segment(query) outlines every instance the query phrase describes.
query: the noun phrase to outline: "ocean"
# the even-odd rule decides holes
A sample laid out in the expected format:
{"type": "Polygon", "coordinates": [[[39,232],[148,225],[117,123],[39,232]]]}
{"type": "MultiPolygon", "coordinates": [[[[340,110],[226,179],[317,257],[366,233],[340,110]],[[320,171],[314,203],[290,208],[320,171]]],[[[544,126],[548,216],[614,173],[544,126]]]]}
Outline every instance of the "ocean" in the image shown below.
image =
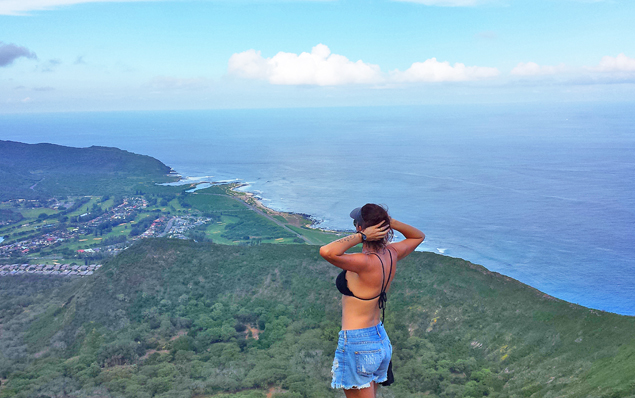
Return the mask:
{"type": "Polygon", "coordinates": [[[420,249],[462,258],[524,282],[548,294],[586,307],[635,316],[635,104],[553,104],[548,105],[482,105],[248,110],[70,113],[0,115],[0,139],[31,143],[46,142],[72,146],[110,145],[159,159],[183,176],[249,183],[247,189],[262,198],[264,204],[275,209],[310,214],[320,228],[351,230],[350,209],[371,202],[386,204],[393,217],[418,227],[428,236],[420,249]]]}

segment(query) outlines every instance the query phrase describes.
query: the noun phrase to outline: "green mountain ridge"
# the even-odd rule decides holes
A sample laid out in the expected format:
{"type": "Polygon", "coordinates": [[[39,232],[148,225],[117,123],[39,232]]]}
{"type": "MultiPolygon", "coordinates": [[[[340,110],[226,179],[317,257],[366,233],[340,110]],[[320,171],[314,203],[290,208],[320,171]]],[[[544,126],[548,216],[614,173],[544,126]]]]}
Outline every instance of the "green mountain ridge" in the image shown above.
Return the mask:
{"type": "Polygon", "coordinates": [[[158,182],[166,182],[176,180],[166,175],[172,170],[160,161],[149,156],[136,154],[116,148],[95,146],[84,148],[77,148],[45,143],[31,144],[0,140],[0,184],[3,188],[0,192],[0,200],[19,198],[29,199],[59,195],[106,195],[130,193],[135,184],[151,181],[158,182]]]}
{"type": "MultiPolygon", "coordinates": [[[[60,396],[119,397],[206,397],[226,395],[234,397],[264,397],[267,391],[279,391],[279,397],[342,397],[343,393],[329,389],[331,363],[339,327],[340,297],[332,283],[338,270],[321,259],[316,246],[298,245],[241,247],[152,238],[135,245],[106,263],[96,276],[49,287],[49,293],[23,307],[21,313],[8,315],[12,285],[1,279],[3,302],[0,323],[11,331],[13,345],[26,344],[25,352],[10,362],[0,354],[0,377],[8,377],[0,397],[60,396]],[[41,315],[26,321],[32,308],[40,308],[41,315]]],[[[386,325],[395,349],[394,362],[397,384],[381,390],[384,397],[459,397],[463,396],[532,397],[627,397],[635,395],[633,354],[635,346],[632,335],[635,318],[592,310],[553,298],[515,280],[463,260],[422,252],[401,261],[389,295],[386,325]]],[[[0,338],[1,352],[13,352],[4,334],[0,338]]]]}

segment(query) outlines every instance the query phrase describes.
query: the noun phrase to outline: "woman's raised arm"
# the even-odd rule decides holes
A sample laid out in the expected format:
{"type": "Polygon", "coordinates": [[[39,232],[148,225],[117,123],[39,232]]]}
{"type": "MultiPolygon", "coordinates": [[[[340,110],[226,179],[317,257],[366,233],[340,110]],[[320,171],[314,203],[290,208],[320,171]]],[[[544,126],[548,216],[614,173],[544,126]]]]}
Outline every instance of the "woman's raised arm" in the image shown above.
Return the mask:
{"type": "Polygon", "coordinates": [[[363,230],[325,245],[320,248],[320,255],[326,260],[337,267],[358,273],[367,265],[367,256],[360,253],[350,254],[344,253],[348,250],[358,244],[363,243],[362,234],[366,235],[366,239],[369,241],[381,240],[388,232],[389,226],[382,226],[384,222],[381,223],[370,227],[363,230]]]}
{"type": "Polygon", "coordinates": [[[391,247],[396,249],[398,256],[398,260],[401,260],[415,250],[417,246],[423,242],[425,238],[425,234],[421,231],[414,227],[399,221],[391,218],[391,227],[402,234],[405,238],[404,240],[390,245],[391,247]]]}

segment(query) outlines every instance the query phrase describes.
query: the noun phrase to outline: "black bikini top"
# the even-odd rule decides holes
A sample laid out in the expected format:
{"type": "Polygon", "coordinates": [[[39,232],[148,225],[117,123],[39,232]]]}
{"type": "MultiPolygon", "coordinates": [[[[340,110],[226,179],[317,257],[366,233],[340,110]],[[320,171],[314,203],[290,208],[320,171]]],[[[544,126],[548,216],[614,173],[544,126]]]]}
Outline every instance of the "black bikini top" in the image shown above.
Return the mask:
{"type": "Polygon", "coordinates": [[[377,296],[370,298],[362,298],[357,296],[349,289],[346,277],[346,270],[344,270],[340,273],[336,279],[336,286],[340,293],[347,296],[351,296],[361,300],[370,301],[379,298],[378,304],[380,309],[382,309],[382,321],[383,319],[385,310],[385,306],[387,299],[386,290],[390,281],[390,277],[392,273],[393,264],[392,255],[389,249],[388,251],[390,256],[390,269],[387,282],[386,279],[384,266],[383,262],[377,253],[370,253],[376,255],[380,262],[382,267],[382,287],[381,291],[377,296]]]}

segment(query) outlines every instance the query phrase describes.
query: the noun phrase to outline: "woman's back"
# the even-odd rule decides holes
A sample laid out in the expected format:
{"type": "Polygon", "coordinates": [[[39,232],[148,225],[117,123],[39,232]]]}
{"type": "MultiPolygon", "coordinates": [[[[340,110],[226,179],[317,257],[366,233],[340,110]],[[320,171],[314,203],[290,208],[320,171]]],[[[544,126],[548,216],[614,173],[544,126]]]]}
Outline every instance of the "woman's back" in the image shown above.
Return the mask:
{"type": "Polygon", "coordinates": [[[378,303],[382,284],[384,284],[386,293],[389,289],[396,271],[396,264],[397,254],[389,245],[381,252],[376,255],[371,253],[366,253],[368,264],[363,271],[359,273],[351,272],[345,272],[346,281],[349,289],[355,296],[342,295],[342,330],[360,329],[376,325],[379,323],[381,312],[378,303]],[[371,300],[362,300],[358,298],[372,298],[376,297],[371,300]]]}

